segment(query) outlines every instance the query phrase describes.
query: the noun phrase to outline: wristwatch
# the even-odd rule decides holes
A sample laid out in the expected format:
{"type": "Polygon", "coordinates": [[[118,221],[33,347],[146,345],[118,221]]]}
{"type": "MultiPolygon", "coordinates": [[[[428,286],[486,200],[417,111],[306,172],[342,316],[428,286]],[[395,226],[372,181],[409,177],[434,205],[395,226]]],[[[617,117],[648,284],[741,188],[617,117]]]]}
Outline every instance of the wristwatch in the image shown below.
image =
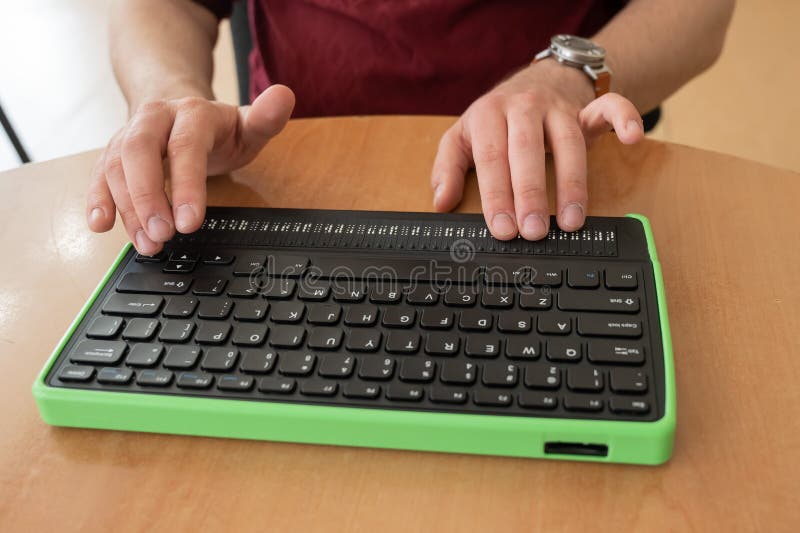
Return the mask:
{"type": "Polygon", "coordinates": [[[580,69],[588,75],[594,84],[596,98],[610,91],[611,71],[604,63],[606,55],[605,49],[588,39],[565,34],[559,34],[552,37],[548,48],[535,55],[534,63],[551,56],[560,63],[580,69]]]}

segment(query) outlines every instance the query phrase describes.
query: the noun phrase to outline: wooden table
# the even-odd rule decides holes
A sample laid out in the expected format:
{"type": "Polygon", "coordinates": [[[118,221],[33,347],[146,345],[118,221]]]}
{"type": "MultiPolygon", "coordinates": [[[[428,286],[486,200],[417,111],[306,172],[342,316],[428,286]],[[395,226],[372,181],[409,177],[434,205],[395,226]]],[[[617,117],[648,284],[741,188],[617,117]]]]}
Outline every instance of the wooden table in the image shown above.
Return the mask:
{"type": "MultiPolygon", "coordinates": [[[[625,531],[787,531],[800,524],[800,346],[800,175],[732,157],[653,141],[626,148],[605,137],[590,155],[591,215],[613,215],[640,211],[651,218],[664,273],[677,367],[678,423],[674,457],[660,468],[332,447],[57,428],[40,421],[30,390],[35,375],[125,240],[122,230],[95,236],[84,227],[84,193],[95,152],[0,173],[0,407],[0,531],[90,530],[204,530],[347,531],[580,531],[612,528],[625,531]]],[[[376,117],[294,121],[250,166],[230,176],[210,179],[209,196],[215,205],[430,211],[429,172],[439,137],[452,118],[376,117]]],[[[479,197],[473,176],[460,210],[479,211],[479,197]]]]}

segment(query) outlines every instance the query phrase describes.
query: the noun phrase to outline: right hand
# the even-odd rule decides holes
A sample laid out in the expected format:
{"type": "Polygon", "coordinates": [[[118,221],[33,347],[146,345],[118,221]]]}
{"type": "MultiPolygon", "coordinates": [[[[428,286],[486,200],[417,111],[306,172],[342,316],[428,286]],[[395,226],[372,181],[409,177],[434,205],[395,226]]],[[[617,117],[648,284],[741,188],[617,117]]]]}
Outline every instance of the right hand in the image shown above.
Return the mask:
{"type": "Polygon", "coordinates": [[[196,97],[157,101],[144,104],[135,112],[127,124],[114,135],[95,165],[87,197],[87,222],[92,231],[105,232],[113,227],[117,210],[133,245],[140,254],[149,255],[157,253],[176,232],[190,233],[199,229],[205,217],[207,176],[221,174],[243,166],[252,160],[268,140],[280,132],[290,117],[295,101],[293,91],[282,85],[273,85],[256,98],[252,105],[237,107],[196,97]],[[169,165],[171,197],[165,192],[164,159],[169,165]]]}

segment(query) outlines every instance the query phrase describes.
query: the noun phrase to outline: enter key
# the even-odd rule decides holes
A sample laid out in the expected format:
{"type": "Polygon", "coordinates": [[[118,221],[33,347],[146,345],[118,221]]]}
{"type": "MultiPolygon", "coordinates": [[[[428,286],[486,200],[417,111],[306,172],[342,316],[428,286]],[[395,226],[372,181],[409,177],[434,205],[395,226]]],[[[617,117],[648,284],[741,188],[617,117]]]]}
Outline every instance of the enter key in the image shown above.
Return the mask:
{"type": "Polygon", "coordinates": [[[569,311],[594,311],[624,313],[637,313],[640,309],[640,301],[639,297],[632,293],[621,294],[617,291],[589,290],[575,290],[563,289],[558,292],[558,305],[559,309],[569,311]]]}

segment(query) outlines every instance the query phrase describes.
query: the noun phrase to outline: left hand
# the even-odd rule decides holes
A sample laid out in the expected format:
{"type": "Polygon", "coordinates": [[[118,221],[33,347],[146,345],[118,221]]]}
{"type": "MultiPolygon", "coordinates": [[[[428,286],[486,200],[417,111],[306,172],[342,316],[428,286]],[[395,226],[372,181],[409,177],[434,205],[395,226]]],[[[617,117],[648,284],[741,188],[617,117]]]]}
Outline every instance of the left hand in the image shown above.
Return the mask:
{"type": "Polygon", "coordinates": [[[475,101],[441,138],[430,181],[434,189],[434,205],[437,211],[450,211],[461,200],[466,172],[475,166],[485,220],[493,236],[504,241],[518,236],[537,241],[547,235],[549,222],[548,201],[546,190],[545,153],[549,149],[553,153],[556,177],[556,209],[558,226],[567,231],[575,231],[583,226],[588,202],[586,156],[587,146],[597,137],[612,128],[624,144],[636,143],[644,137],[641,116],[633,104],[618,94],[610,93],[595,99],[592,83],[583,72],[548,59],[531,65],[509,78],[475,101]]]}

